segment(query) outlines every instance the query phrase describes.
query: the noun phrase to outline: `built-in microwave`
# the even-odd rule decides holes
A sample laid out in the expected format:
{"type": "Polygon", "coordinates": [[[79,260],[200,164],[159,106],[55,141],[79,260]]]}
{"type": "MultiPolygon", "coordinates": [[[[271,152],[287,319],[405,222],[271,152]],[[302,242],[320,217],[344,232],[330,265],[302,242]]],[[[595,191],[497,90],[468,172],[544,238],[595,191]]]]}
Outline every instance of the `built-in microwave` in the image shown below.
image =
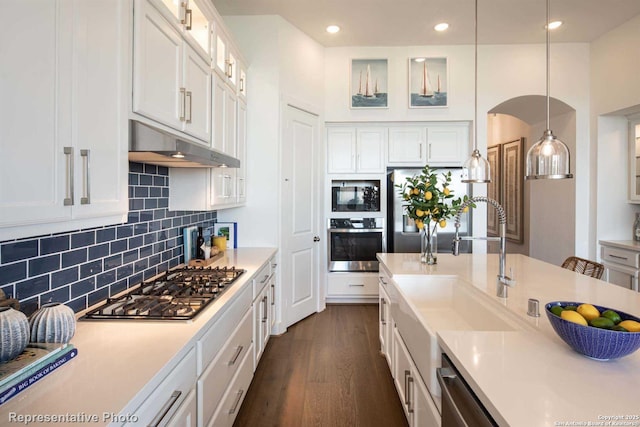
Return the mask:
{"type": "Polygon", "coordinates": [[[332,200],[332,212],[380,212],[381,207],[380,188],[381,180],[332,180],[331,188],[332,200]]]}

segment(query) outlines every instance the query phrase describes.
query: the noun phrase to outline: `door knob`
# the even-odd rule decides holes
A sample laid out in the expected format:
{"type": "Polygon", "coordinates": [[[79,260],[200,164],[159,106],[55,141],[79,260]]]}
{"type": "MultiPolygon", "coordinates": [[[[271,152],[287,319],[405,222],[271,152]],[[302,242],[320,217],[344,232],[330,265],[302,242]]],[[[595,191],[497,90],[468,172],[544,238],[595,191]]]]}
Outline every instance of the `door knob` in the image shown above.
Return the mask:
{"type": "Polygon", "coordinates": [[[314,236],[313,242],[314,240],[314,242],[318,242],[320,241],[320,237],[318,236],[314,236]]]}

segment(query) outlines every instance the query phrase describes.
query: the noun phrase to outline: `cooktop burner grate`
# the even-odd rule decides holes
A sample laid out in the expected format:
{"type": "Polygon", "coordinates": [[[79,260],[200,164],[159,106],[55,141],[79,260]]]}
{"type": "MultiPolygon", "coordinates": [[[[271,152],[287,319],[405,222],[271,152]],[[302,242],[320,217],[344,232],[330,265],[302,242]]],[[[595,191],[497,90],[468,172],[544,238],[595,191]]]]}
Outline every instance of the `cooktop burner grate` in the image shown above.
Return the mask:
{"type": "Polygon", "coordinates": [[[87,313],[82,319],[136,319],[159,320],[188,320],[193,318],[210,303],[221,296],[245,270],[228,267],[205,268],[189,266],[169,271],[154,279],[143,283],[138,287],[129,292],[118,297],[108,298],[103,304],[87,313]]]}

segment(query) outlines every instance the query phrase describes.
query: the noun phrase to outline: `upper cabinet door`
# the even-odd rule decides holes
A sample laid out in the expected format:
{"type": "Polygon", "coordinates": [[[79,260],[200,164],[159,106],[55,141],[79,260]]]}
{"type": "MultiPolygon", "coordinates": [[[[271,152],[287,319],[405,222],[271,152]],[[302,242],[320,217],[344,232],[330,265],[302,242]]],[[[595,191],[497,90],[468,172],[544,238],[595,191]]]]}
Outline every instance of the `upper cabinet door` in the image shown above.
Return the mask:
{"type": "Polygon", "coordinates": [[[636,115],[629,117],[629,180],[628,187],[629,201],[632,203],[640,203],[640,115],[636,115]]]}
{"type": "Polygon", "coordinates": [[[404,127],[393,127],[389,128],[388,154],[388,161],[389,165],[424,165],[427,158],[425,139],[425,128],[421,126],[406,126],[404,127]]]}
{"type": "Polygon", "coordinates": [[[461,166],[470,153],[469,127],[469,123],[448,123],[444,124],[430,124],[427,128],[427,163],[432,164],[451,166],[461,166]]]}
{"type": "Polygon", "coordinates": [[[213,76],[212,114],[212,125],[213,129],[212,134],[212,147],[217,150],[223,152],[225,151],[225,140],[226,132],[225,119],[227,110],[225,106],[227,95],[226,96],[227,87],[223,79],[216,75],[213,76]]]}
{"type": "Polygon", "coordinates": [[[356,172],[356,129],[349,127],[341,128],[327,128],[328,169],[328,173],[352,173],[356,172]]]}
{"type": "Polygon", "coordinates": [[[358,173],[385,173],[384,152],[384,148],[387,141],[387,128],[359,128],[357,131],[357,141],[356,168],[358,173]]]}
{"type": "Polygon", "coordinates": [[[134,14],[134,70],[133,111],[147,117],[179,130],[182,129],[182,121],[185,90],[181,91],[182,45],[182,38],[180,34],[163,16],[159,11],[146,0],[136,0],[134,14]]]}
{"type": "Polygon", "coordinates": [[[199,54],[210,62],[211,60],[211,21],[204,12],[198,0],[190,0],[187,5],[184,27],[187,40],[192,39],[195,43],[191,43],[195,49],[199,50],[199,54]]]}
{"type": "MultiPolygon", "coordinates": [[[[0,227],[49,220],[53,221],[62,220],[70,216],[70,206],[65,206],[65,200],[70,200],[72,153],[66,154],[64,148],[72,145],[70,127],[70,94],[57,90],[60,85],[69,83],[71,73],[70,40],[61,29],[72,25],[58,10],[70,5],[63,1],[33,1],[3,2],[2,9],[3,16],[8,17],[0,28],[0,50],[2,54],[2,77],[0,81],[0,198],[0,227]]],[[[0,241],[6,237],[0,229],[0,241]]]]}
{"type": "Polygon", "coordinates": [[[185,90],[184,97],[184,130],[191,135],[209,143],[211,139],[211,80],[210,65],[199,56],[189,45],[185,45],[184,74],[184,86],[185,90]]]}

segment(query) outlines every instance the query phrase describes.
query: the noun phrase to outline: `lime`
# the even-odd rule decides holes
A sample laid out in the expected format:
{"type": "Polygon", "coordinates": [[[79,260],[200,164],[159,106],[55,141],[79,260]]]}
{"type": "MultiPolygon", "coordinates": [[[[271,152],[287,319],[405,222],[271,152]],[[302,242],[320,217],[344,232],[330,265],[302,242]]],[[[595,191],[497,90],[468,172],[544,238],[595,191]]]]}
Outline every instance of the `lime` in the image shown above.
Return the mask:
{"type": "Polygon", "coordinates": [[[591,319],[589,322],[590,325],[597,328],[605,329],[609,329],[613,327],[614,326],[614,322],[610,319],[605,317],[596,317],[598,318],[591,319]]]}
{"type": "Polygon", "coordinates": [[[550,310],[552,313],[558,316],[560,316],[563,310],[564,310],[561,306],[557,305],[552,307],[551,306],[550,310]]]}
{"type": "Polygon", "coordinates": [[[564,307],[564,310],[577,311],[577,306],[573,305],[568,305],[564,307]]]}
{"type": "Polygon", "coordinates": [[[619,325],[616,325],[611,328],[611,329],[615,331],[625,332],[629,332],[628,330],[623,327],[619,325]]]}
{"type": "Polygon", "coordinates": [[[602,313],[602,317],[605,317],[611,319],[616,325],[621,322],[621,318],[618,313],[612,310],[606,310],[602,313]]]}
{"type": "Polygon", "coordinates": [[[589,304],[581,304],[577,307],[576,311],[580,314],[588,321],[601,317],[599,312],[593,305],[589,304]]]}
{"type": "Polygon", "coordinates": [[[585,326],[588,326],[588,324],[584,317],[575,311],[567,310],[565,309],[561,314],[561,318],[565,320],[585,326]]]}
{"type": "Polygon", "coordinates": [[[623,320],[625,321],[621,321],[618,325],[630,332],[640,332],[640,322],[639,322],[632,320],[623,320]]]}

